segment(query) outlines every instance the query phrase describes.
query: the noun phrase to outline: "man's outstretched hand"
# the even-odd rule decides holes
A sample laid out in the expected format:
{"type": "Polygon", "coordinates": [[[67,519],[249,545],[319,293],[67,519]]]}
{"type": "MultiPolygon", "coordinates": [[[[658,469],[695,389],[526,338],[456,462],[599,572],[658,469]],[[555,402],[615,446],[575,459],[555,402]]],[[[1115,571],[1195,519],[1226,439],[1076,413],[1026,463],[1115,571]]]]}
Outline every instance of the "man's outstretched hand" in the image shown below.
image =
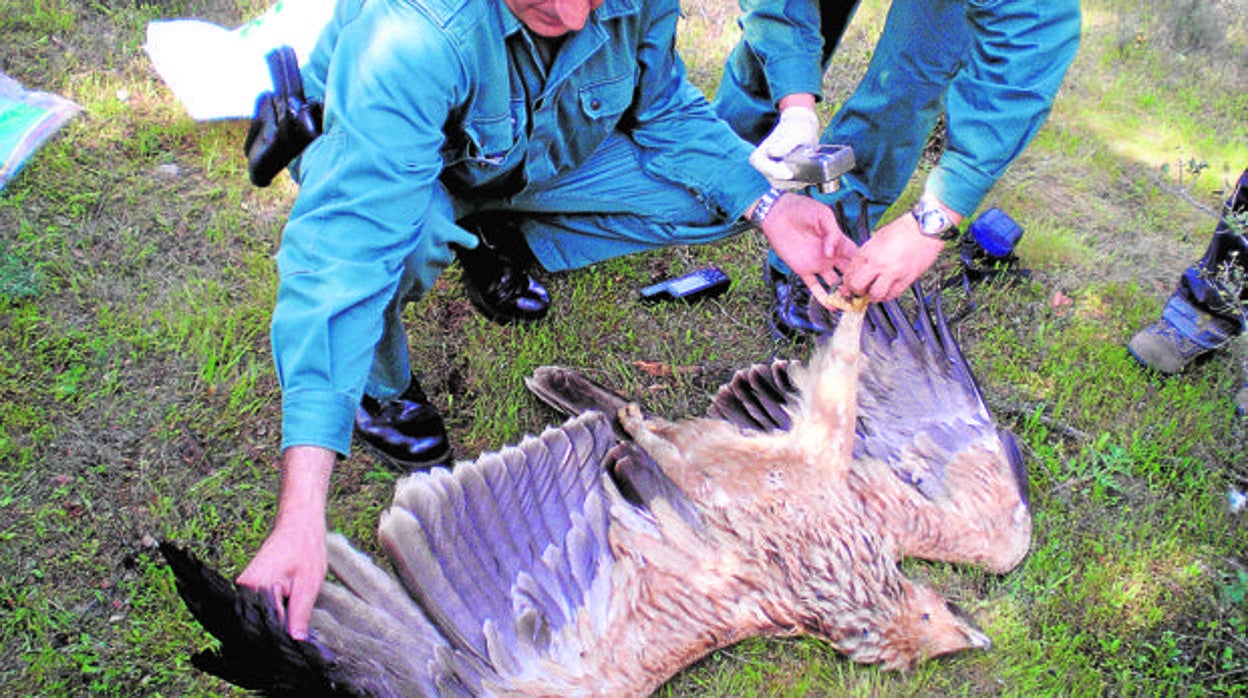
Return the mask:
{"type": "Polygon", "coordinates": [[[898,297],[934,264],[946,242],[919,234],[917,221],[908,212],[883,226],[864,244],[844,274],[844,287],[849,294],[865,296],[876,302],[888,301],[898,297]]]}
{"type": "Polygon", "coordinates": [[[315,447],[291,447],[284,452],[281,494],[274,528],[252,561],[236,580],[238,584],[261,590],[272,590],[274,599],[292,637],[299,640],[307,639],[312,611],[327,572],[325,511],[330,477],[336,455],[332,451],[315,447]]]}
{"type": "Polygon", "coordinates": [[[830,307],[829,293],[840,281],[842,271],[848,269],[859,248],[843,232],[830,208],[810,198],[793,194],[784,194],[776,202],[762,224],[762,230],[776,254],[810,289],[814,298],[826,307],[830,307]]]}

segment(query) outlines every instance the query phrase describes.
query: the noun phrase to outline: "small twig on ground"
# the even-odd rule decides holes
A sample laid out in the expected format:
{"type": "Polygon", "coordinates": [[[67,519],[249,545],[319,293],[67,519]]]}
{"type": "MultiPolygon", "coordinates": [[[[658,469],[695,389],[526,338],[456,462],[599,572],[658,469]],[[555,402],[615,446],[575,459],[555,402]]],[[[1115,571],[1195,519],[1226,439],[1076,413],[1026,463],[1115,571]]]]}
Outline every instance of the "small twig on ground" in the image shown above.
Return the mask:
{"type": "Polygon", "coordinates": [[[1022,420],[1030,419],[1037,422],[1067,438],[1079,441],[1089,441],[1093,439],[1092,435],[1076,428],[1041,414],[1042,406],[1019,401],[1011,401],[991,406],[994,412],[1007,414],[1022,420]]]}
{"type": "MultiPolygon", "coordinates": [[[[1178,185],[1173,185],[1166,178],[1167,168],[1164,168],[1152,177],[1157,186],[1166,193],[1179,197],[1199,212],[1211,217],[1233,230],[1244,233],[1244,222],[1234,215],[1228,216],[1224,211],[1211,207],[1192,196],[1188,188],[1183,185],[1183,176],[1184,164],[1179,162],[1178,185]]],[[[1204,168],[1204,163],[1197,164],[1193,163],[1187,166],[1194,172],[1193,180],[1204,168]]]]}
{"type": "Polygon", "coordinates": [[[1217,220],[1222,220],[1223,217],[1219,211],[1199,201],[1192,196],[1188,190],[1180,186],[1171,185],[1162,174],[1157,174],[1153,178],[1158,187],[1167,193],[1177,196],[1199,211],[1217,220]]]}
{"type": "Polygon", "coordinates": [[[1095,478],[1092,476],[1082,476],[1084,477],[1075,478],[1067,480],[1058,484],[1053,487],[1051,493],[1055,494],[1067,489],[1072,489],[1087,482],[1091,481],[1095,478]]]}

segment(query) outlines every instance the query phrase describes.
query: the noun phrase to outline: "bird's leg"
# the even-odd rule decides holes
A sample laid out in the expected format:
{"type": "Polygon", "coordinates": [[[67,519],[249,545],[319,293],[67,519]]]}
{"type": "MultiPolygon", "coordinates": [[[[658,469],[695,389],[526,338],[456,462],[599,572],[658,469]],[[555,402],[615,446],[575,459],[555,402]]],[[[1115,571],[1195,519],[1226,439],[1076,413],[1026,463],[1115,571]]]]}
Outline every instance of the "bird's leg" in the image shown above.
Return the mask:
{"type": "Polygon", "coordinates": [[[810,362],[807,392],[803,411],[795,421],[792,432],[794,442],[810,461],[829,464],[839,473],[844,473],[852,460],[857,399],[857,387],[862,358],[861,335],[867,301],[863,298],[851,300],[842,312],[833,335],[817,349],[810,362]]]}
{"type": "Polygon", "coordinates": [[[621,424],[634,440],[660,467],[663,471],[678,487],[695,500],[707,494],[710,484],[706,475],[689,460],[679,444],[674,442],[672,438],[681,426],[660,418],[646,419],[637,403],[629,403],[619,410],[618,417],[621,424]]]}

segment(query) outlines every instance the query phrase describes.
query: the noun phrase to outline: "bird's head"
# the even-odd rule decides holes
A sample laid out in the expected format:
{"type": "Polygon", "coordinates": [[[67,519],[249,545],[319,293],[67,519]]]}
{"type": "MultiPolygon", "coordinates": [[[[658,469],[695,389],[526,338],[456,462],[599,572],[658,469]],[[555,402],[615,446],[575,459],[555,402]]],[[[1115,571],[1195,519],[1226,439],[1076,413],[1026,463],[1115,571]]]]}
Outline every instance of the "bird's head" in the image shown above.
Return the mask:
{"type": "Polygon", "coordinates": [[[848,653],[854,660],[865,663],[879,663],[884,670],[908,670],[923,660],[968,649],[989,649],[991,640],[962,612],[933,589],[906,583],[905,598],[900,609],[878,633],[864,631],[862,641],[848,653]]]}
{"type": "Polygon", "coordinates": [[[988,650],[991,645],[990,639],[955,605],[931,588],[913,584],[908,591],[906,603],[896,629],[894,643],[900,651],[894,657],[883,657],[885,669],[908,669],[919,661],[968,649],[988,650]]]}

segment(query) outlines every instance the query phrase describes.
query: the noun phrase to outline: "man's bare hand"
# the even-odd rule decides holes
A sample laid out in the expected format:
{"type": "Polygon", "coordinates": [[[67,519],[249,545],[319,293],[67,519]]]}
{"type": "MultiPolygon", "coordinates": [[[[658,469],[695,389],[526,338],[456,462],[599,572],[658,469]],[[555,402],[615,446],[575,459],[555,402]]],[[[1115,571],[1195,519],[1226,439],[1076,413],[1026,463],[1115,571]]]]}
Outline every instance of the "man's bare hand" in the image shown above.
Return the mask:
{"type": "Polygon", "coordinates": [[[857,247],[841,230],[831,209],[825,205],[807,197],[784,193],[776,202],[762,225],[762,230],[777,255],[810,289],[814,297],[825,306],[829,306],[829,290],[840,282],[842,270],[847,270],[858,251],[857,247]]]}
{"type": "Polygon", "coordinates": [[[867,297],[877,303],[897,298],[934,263],[945,245],[943,241],[920,234],[914,217],[907,213],[878,230],[862,246],[844,274],[844,287],[848,294],[867,297]]]}
{"type": "Polygon", "coordinates": [[[237,583],[260,590],[270,590],[293,638],[301,640],[307,639],[312,611],[327,572],[325,509],[330,475],[335,457],[332,451],[314,447],[292,447],[284,453],[282,488],[277,517],[273,530],[249,565],[237,579],[237,583]]]}

